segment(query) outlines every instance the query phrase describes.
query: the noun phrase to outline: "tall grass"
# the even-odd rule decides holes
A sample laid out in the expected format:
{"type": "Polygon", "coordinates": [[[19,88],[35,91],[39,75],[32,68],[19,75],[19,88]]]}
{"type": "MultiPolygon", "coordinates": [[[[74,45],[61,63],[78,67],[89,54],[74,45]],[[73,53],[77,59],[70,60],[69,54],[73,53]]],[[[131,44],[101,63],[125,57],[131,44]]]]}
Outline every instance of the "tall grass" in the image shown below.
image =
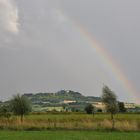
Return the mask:
{"type": "MultiPolygon", "coordinates": [[[[0,118],[0,129],[19,130],[39,130],[56,129],[75,130],[110,130],[111,128],[110,114],[98,114],[94,116],[93,115],[79,114],[39,114],[41,115],[36,114],[32,114],[28,116],[25,116],[24,121],[21,123],[20,119],[18,117],[14,116],[13,116],[9,119],[4,118],[0,118]]],[[[140,131],[140,115],[138,114],[119,114],[115,116],[116,124],[116,130],[123,131],[140,131]]]]}

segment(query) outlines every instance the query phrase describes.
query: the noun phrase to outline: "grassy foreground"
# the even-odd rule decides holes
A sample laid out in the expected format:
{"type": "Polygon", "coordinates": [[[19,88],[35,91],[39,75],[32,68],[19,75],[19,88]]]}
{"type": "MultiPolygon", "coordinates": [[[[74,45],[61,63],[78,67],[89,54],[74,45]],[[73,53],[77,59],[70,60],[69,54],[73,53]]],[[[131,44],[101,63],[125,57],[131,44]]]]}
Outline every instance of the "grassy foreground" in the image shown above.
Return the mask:
{"type": "MultiPolygon", "coordinates": [[[[68,114],[64,113],[66,114],[31,114],[25,117],[23,123],[21,123],[19,119],[15,116],[13,116],[9,119],[4,118],[0,118],[0,130],[35,130],[33,131],[38,130],[96,130],[94,131],[101,130],[110,130],[112,125],[112,124],[110,120],[110,115],[108,114],[96,114],[95,116],[91,115],[83,114],[76,114],[70,113],[72,114],[68,114]]],[[[116,123],[115,127],[117,131],[140,131],[140,114],[118,114],[116,115],[115,116],[116,123]]]]}
{"type": "Polygon", "coordinates": [[[84,131],[0,131],[0,140],[19,140],[17,139],[24,140],[139,140],[140,138],[140,133],[136,132],[102,132],[84,131]]]}
{"type": "MultiPolygon", "coordinates": [[[[24,120],[21,124],[20,119],[15,116],[13,116],[9,119],[4,118],[0,118],[0,129],[3,130],[48,130],[92,130],[99,131],[106,130],[110,130],[112,124],[110,120],[110,114],[96,114],[95,116],[91,115],[83,114],[76,114],[72,113],[68,114],[67,113],[61,114],[50,114],[47,113],[43,114],[31,114],[27,116],[25,116],[24,120]]],[[[119,114],[115,115],[115,127],[117,131],[140,131],[140,114],[119,114]]]]}

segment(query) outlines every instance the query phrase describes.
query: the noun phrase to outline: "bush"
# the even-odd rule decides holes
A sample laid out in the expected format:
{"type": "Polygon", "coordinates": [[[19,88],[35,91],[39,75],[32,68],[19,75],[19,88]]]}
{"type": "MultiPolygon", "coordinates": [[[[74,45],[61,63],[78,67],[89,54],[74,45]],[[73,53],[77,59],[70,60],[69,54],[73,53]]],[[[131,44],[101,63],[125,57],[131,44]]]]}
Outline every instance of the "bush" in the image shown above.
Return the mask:
{"type": "Polygon", "coordinates": [[[95,110],[94,106],[92,104],[88,104],[85,108],[86,113],[89,114],[94,114],[94,110],[95,110]]]}

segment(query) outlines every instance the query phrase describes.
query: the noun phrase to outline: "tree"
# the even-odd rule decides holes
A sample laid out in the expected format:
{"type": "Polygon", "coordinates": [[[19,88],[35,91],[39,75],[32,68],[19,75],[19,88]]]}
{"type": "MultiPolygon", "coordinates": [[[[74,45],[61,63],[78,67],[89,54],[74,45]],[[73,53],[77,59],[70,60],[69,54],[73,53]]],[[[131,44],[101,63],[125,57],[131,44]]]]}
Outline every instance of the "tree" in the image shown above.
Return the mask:
{"type": "Polygon", "coordinates": [[[92,104],[88,104],[85,108],[86,113],[89,114],[94,114],[95,110],[95,108],[92,104]]]}
{"type": "Polygon", "coordinates": [[[105,104],[107,112],[111,113],[112,127],[113,130],[115,128],[115,124],[114,115],[115,114],[118,112],[118,105],[117,98],[114,92],[110,90],[108,86],[104,86],[102,90],[102,95],[101,99],[102,97],[102,102],[105,104]]]}
{"type": "Polygon", "coordinates": [[[126,109],[123,102],[118,102],[119,112],[123,113],[126,112],[126,109]]]}
{"type": "Polygon", "coordinates": [[[11,108],[11,110],[15,115],[20,116],[21,120],[22,123],[23,121],[23,119],[24,115],[28,114],[31,110],[31,105],[29,101],[25,96],[22,96],[18,94],[14,96],[13,97],[11,100],[11,104],[10,102],[11,108]]]}
{"type": "Polygon", "coordinates": [[[11,117],[10,108],[10,107],[7,103],[5,106],[5,104],[1,106],[0,107],[0,117],[4,117],[8,119],[11,117]]]}

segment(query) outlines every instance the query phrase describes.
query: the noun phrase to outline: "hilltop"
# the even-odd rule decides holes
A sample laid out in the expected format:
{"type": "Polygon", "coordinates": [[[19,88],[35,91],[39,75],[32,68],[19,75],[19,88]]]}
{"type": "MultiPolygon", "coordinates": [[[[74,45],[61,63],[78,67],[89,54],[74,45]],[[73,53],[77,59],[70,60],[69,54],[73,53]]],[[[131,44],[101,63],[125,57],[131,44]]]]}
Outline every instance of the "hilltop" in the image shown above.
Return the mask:
{"type": "Polygon", "coordinates": [[[35,93],[37,94],[31,93],[25,93],[23,96],[29,97],[27,98],[34,104],[48,103],[49,105],[49,103],[52,104],[58,104],[63,103],[64,100],[69,100],[79,102],[92,102],[101,101],[100,97],[89,96],[85,96],[78,92],[73,91],[69,90],[63,90],[59,91],[55,93],[35,93]]]}
{"type": "Polygon", "coordinates": [[[62,90],[55,93],[25,93],[23,96],[27,97],[31,102],[33,106],[33,111],[46,111],[53,110],[62,111],[65,107],[65,110],[82,111],[84,111],[84,109],[87,104],[88,103],[101,101],[101,98],[99,97],[89,96],[85,96],[78,92],[77,92],[70,90],[62,90]]]}

